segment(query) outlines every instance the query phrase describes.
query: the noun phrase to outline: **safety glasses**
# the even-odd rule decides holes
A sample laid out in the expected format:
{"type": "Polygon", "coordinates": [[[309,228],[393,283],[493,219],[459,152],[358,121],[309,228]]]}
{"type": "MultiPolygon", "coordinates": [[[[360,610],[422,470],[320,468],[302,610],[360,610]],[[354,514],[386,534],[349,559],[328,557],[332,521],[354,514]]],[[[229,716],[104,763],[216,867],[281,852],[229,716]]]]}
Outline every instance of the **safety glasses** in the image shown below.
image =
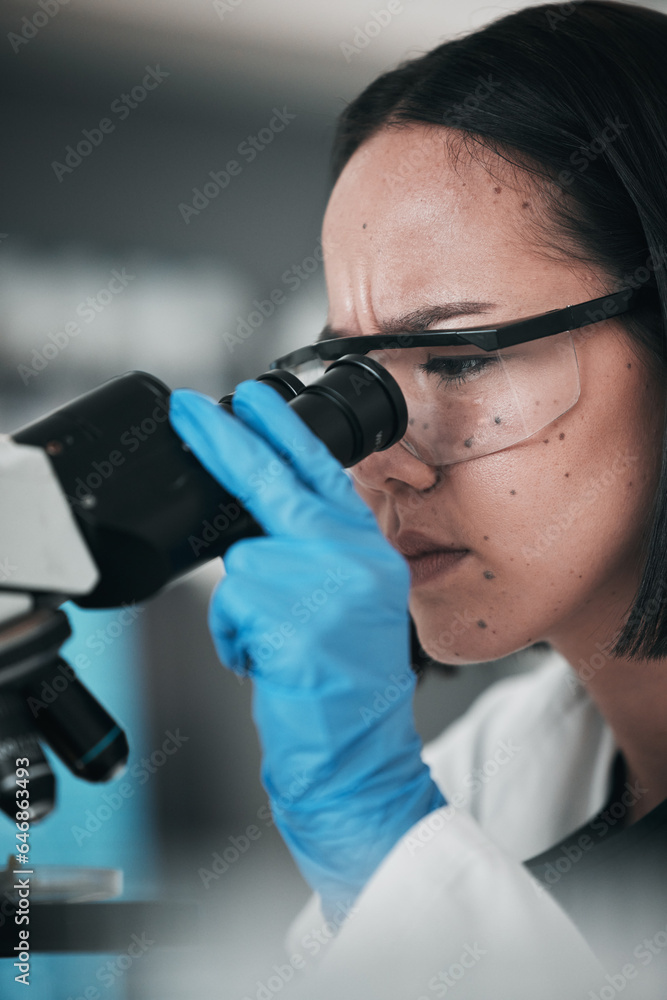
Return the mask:
{"type": "Polygon", "coordinates": [[[351,353],[365,355],[380,363],[395,378],[405,397],[408,410],[408,428],[400,444],[419,460],[431,466],[445,466],[491,454],[526,439],[569,410],[579,399],[580,387],[577,359],[571,331],[606,320],[631,310],[640,290],[628,288],[582,303],[495,326],[413,332],[394,335],[368,335],[325,339],[287,354],[273,362],[270,367],[290,371],[307,384],[322,376],[329,363],[351,353]]]}

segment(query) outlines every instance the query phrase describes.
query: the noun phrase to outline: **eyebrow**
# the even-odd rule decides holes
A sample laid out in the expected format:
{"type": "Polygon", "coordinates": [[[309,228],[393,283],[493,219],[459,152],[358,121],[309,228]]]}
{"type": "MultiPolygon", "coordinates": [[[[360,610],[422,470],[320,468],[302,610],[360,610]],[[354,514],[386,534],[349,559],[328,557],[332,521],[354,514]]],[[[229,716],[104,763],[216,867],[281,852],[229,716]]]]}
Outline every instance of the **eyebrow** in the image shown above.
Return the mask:
{"type": "MultiPolygon", "coordinates": [[[[472,315],[487,312],[495,307],[495,303],[467,301],[461,301],[423,307],[391,319],[383,320],[378,323],[378,334],[383,334],[389,336],[404,333],[425,332],[432,324],[446,322],[457,316],[472,315]]],[[[341,330],[336,330],[326,323],[317,339],[318,343],[325,340],[341,338],[353,335],[341,330]]]]}

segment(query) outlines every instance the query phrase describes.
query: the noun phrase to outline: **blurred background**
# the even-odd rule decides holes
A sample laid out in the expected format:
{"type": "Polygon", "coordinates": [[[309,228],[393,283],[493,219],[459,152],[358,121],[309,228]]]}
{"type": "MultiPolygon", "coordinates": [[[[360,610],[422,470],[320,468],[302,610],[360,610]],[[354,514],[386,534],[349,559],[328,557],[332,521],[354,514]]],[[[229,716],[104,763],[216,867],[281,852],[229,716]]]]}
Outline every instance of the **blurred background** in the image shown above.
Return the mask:
{"type": "MultiPolygon", "coordinates": [[[[318,250],[320,225],[329,190],[329,151],[336,117],[349,100],[384,69],[528,3],[483,4],[475,0],[339,0],[334,4],[288,0],[1,0],[0,65],[3,150],[0,219],[0,431],[7,433],[119,373],[139,368],[159,376],[172,388],[186,385],[219,397],[243,378],[256,376],[280,353],[315,339],[326,318],[326,295],[318,250]],[[226,170],[230,159],[241,165],[234,175],[226,170]]],[[[262,817],[266,796],[259,781],[259,750],[250,715],[250,686],[219,666],[205,625],[208,599],[223,569],[218,559],[145,604],[130,624],[119,628],[117,611],[87,612],[68,606],[74,630],[68,655],[87,650],[91,662],[82,678],[126,728],[132,749],[125,778],[102,787],[76,782],[54,761],[59,780],[58,810],[33,832],[34,862],[119,868],[125,873],[125,898],[198,902],[202,920],[182,926],[179,948],[147,947],[138,958],[114,964],[115,955],[33,955],[32,1000],[108,997],[174,1000],[188,997],[253,998],[283,960],[282,941],[288,923],[311,895],[274,830],[262,817]],[[250,824],[261,832],[244,852],[243,837],[250,824]],[[111,795],[123,779],[132,790],[120,799],[111,795]],[[215,872],[213,863],[226,852],[226,869],[215,872]]],[[[436,735],[494,679],[529,668],[536,655],[530,651],[495,663],[470,667],[458,675],[430,672],[417,691],[416,716],[425,741],[436,735]]],[[[13,996],[10,963],[0,961],[0,996],[13,996]]],[[[13,829],[2,817],[6,855],[13,847],[13,829]]],[[[128,926],[128,945],[143,929],[128,926]]]]}

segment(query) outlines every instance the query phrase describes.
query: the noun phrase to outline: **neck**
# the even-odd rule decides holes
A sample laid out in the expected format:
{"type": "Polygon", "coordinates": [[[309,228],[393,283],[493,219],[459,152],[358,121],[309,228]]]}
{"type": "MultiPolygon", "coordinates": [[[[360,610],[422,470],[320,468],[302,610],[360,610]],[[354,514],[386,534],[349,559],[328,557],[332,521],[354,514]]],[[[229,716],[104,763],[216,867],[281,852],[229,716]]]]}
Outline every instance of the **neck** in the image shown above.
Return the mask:
{"type": "Polygon", "coordinates": [[[566,640],[550,640],[553,646],[564,656],[608,723],[625,758],[629,781],[640,794],[628,816],[628,823],[635,822],[667,798],[667,660],[634,660],[627,658],[615,659],[610,657],[603,642],[590,632],[590,624],[585,640],[570,632],[566,640]]]}

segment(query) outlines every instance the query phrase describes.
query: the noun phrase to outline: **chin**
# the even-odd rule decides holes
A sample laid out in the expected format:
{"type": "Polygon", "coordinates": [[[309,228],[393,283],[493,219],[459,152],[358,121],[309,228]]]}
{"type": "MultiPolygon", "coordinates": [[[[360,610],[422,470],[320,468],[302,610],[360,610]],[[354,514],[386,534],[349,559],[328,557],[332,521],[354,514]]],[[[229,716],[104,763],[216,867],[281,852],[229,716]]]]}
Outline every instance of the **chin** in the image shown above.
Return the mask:
{"type": "Polygon", "coordinates": [[[458,612],[453,615],[447,614],[447,625],[443,626],[444,619],[441,608],[440,615],[433,609],[420,608],[419,603],[411,600],[410,608],[421,646],[431,659],[442,664],[461,666],[495,661],[516,652],[532,644],[533,640],[522,640],[515,636],[497,635],[489,625],[483,626],[479,624],[480,619],[458,612]]]}

